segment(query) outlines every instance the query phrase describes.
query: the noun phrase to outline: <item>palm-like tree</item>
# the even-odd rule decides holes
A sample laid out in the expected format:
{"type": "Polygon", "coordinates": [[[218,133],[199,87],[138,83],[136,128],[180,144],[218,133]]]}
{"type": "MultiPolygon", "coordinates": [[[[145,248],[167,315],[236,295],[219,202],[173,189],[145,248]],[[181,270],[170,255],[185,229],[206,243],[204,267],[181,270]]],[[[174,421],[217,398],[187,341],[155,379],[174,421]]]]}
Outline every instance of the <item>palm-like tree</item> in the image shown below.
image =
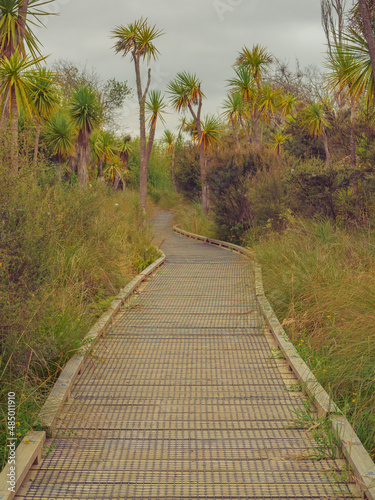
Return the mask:
{"type": "MultiPolygon", "coordinates": [[[[248,109],[255,146],[258,146],[260,141],[259,130],[259,122],[261,114],[261,109],[259,105],[259,97],[260,91],[257,85],[250,69],[243,65],[241,65],[235,69],[236,76],[228,81],[228,85],[233,93],[237,93],[242,96],[242,98],[248,109]]],[[[250,143],[251,143],[251,139],[244,124],[243,127],[250,143]]]]}
{"type": "Polygon", "coordinates": [[[91,134],[90,141],[94,155],[95,155],[98,163],[98,176],[100,179],[104,178],[103,168],[104,164],[110,163],[116,156],[117,152],[117,146],[115,137],[109,131],[96,130],[91,134]]]}
{"type": "Polygon", "coordinates": [[[101,118],[101,111],[97,99],[96,93],[90,87],[85,86],[76,90],[72,95],[69,109],[72,122],[78,131],[77,155],[78,159],[78,180],[81,187],[87,186],[88,178],[88,165],[90,157],[90,137],[94,129],[99,125],[101,118]]]}
{"type": "MultiPolygon", "coordinates": [[[[368,53],[372,68],[372,73],[375,73],[375,48],[374,25],[374,20],[375,6],[374,1],[369,2],[368,0],[358,0],[353,10],[357,9],[358,13],[360,16],[361,26],[364,39],[366,42],[368,53]]],[[[372,97],[375,99],[374,87],[372,97]]]]}
{"type": "Polygon", "coordinates": [[[371,62],[366,42],[362,36],[351,29],[350,34],[343,36],[344,43],[335,47],[332,53],[332,57],[328,58],[327,65],[330,71],[327,77],[329,85],[337,91],[340,95],[341,99],[352,99],[356,102],[360,99],[362,95],[366,95],[367,105],[370,106],[373,102],[373,98],[375,89],[374,76],[372,69],[371,62]]]}
{"type": "Polygon", "coordinates": [[[297,108],[299,104],[299,99],[291,93],[282,93],[280,97],[279,106],[279,110],[283,116],[284,117],[289,116],[293,116],[291,117],[295,118],[297,114],[297,108]]]}
{"type": "Polygon", "coordinates": [[[202,121],[202,132],[201,137],[199,140],[196,128],[192,130],[192,136],[193,140],[197,143],[202,143],[204,148],[205,152],[212,147],[216,143],[220,143],[220,137],[222,134],[222,124],[220,120],[216,117],[212,115],[207,115],[202,121]]]}
{"type": "Polygon", "coordinates": [[[5,57],[9,59],[17,48],[21,56],[26,57],[26,46],[34,60],[41,55],[38,46],[39,41],[32,31],[30,25],[40,26],[44,24],[41,21],[41,17],[50,14],[41,8],[55,0],[2,0],[0,4],[0,60],[5,57]],[[33,19],[28,22],[27,17],[31,17],[33,19]]]}
{"type": "Polygon", "coordinates": [[[61,165],[62,161],[73,155],[75,150],[76,145],[75,141],[76,135],[73,125],[69,118],[61,111],[60,111],[53,115],[48,122],[43,136],[48,146],[56,158],[58,163],[61,165]]]}
{"type": "MultiPolygon", "coordinates": [[[[224,109],[222,114],[227,120],[231,124],[234,138],[236,143],[237,150],[240,150],[240,142],[238,137],[237,128],[237,123],[243,123],[244,105],[243,97],[240,93],[228,94],[226,99],[224,100],[222,108],[224,109]]],[[[248,132],[246,129],[245,132],[248,139],[248,132]]]]}
{"type": "Polygon", "coordinates": [[[53,112],[57,109],[59,102],[56,90],[56,78],[54,73],[42,67],[41,69],[37,70],[31,74],[31,81],[30,98],[36,112],[36,123],[37,125],[34,154],[34,162],[36,163],[37,159],[39,143],[42,121],[50,118],[53,112]]]}
{"type": "Polygon", "coordinates": [[[264,47],[256,43],[250,50],[245,46],[243,47],[238,56],[235,65],[239,66],[243,66],[249,69],[259,89],[260,88],[265,70],[267,69],[269,65],[273,63],[273,55],[264,47]]]}
{"type": "Polygon", "coordinates": [[[278,89],[274,89],[271,84],[267,82],[262,86],[259,98],[259,103],[261,111],[261,116],[269,123],[275,116],[280,106],[281,91],[278,89]]]}
{"type": "Polygon", "coordinates": [[[114,187],[116,182],[116,179],[121,179],[122,175],[121,162],[119,157],[115,156],[106,166],[105,171],[104,169],[105,176],[112,184],[114,190],[117,189],[119,181],[118,182],[116,188],[114,187]]]}
{"type": "MultiPolygon", "coordinates": [[[[330,71],[326,78],[329,87],[336,93],[338,100],[342,103],[346,103],[350,105],[351,124],[350,159],[352,167],[356,167],[356,143],[355,136],[356,132],[355,128],[356,108],[358,99],[369,87],[371,90],[369,97],[373,95],[372,89],[374,82],[372,71],[367,76],[359,86],[359,74],[358,70],[363,64],[359,64],[359,60],[354,58],[352,51],[347,49],[346,45],[336,45],[329,53],[326,64],[330,71]]],[[[366,63],[366,67],[365,74],[369,71],[366,63]]]]}
{"type": "Polygon", "coordinates": [[[206,157],[204,146],[202,140],[202,133],[201,114],[204,95],[201,89],[201,81],[196,75],[184,71],[177,74],[174,80],[169,83],[167,88],[170,97],[170,101],[174,109],[179,112],[189,110],[195,124],[199,147],[200,167],[202,190],[202,207],[204,213],[208,213],[209,207],[209,185],[207,180],[206,157]]]}
{"type": "Polygon", "coordinates": [[[146,128],[146,120],[145,116],[146,100],[151,81],[151,68],[148,69],[148,76],[146,85],[144,89],[142,87],[140,62],[146,60],[149,62],[152,59],[156,60],[159,53],[154,43],[156,39],[162,35],[163,31],[149,25],[147,19],[141,18],[125,26],[119,26],[112,32],[112,36],[116,41],[114,48],[116,53],[120,53],[124,56],[131,54],[135,66],[137,93],[139,105],[140,133],[140,206],[143,213],[146,211],[147,193],[147,172],[148,168],[147,155],[146,128]]]}
{"type": "Polygon", "coordinates": [[[156,129],[156,125],[158,118],[162,121],[163,125],[165,123],[163,115],[166,111],[167,105],[164,100],[164,96],[162,95],[160,91],[152,90],[149,95],[149,98],[146,102],[146,110],[149,116],[148,124],[149,128],[149,136],[147,144],[146,157],[147,165],[149,162],[150,158],[154,141],[156,129]]]}
{"type": "Polygon", "coordinates": [[[306,130],[308,134],[314,137],[319,137],[322,139],[325,151],[326,157],[326,165],[329,166],[330,160],[330,153],[328,145],[327,131],[331,126],[330,122],[327,115],[327,103],[323,102],[310,102],[308,106],[302,111],[302,127],[306,130]]]}
{"type": "Polygon", "coordinates": [[[113,189],[117,191],[120,181],[122,181],[122,185],[124,190],[126,188],[126,184],[128,171],[128,166],[129,156],[132,152],[131,139],[131,135],[126,135],[119,140],[117,144],[117,148],[119,155],[121,167],[120,168],[121,172],[116,177],[114,181],[113,189]]]}
{"type": "Polygon", "coordinates": [[[32,92],[35,86],[30,73],[30,68],[44,59],[42,58],[34,60],[27,56],[23,57],[17,48],[9,58],[5,57],[0,61],[0,97],[1,95],[0,107],[1,115],[3,116],[8,114],[11,122],[11,167],[14,174],[17,170],[18,148],[18,118],[22,110],[26,117],[30,117],[37,112],[31,98],[32,92]]]}
{"type": "Polygon", "coordinates": [[[271,138],[270,145],[272,149],[276,151],[276,152],[279,157],[282,153],[283,147],[286,141],[292,138],[292,134],[286,134],[281,130],[277,130],[276,132],[271,134],[271,138]]]}

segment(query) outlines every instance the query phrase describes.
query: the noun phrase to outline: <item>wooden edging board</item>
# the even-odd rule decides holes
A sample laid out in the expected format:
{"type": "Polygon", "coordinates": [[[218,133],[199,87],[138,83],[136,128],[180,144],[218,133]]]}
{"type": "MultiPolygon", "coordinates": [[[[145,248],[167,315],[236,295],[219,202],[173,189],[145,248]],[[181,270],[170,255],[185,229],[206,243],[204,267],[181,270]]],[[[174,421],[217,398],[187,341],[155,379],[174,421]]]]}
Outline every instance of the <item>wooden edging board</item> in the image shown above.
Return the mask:
{"type": "Polygon", "coordinates": [[[262,278],[261,267],[257,260],[254,252],[237,245],[188,232],[174,226],[173,231],[187,237],[235,251],[248,257],[254,261],[255,287],[257,299],[266,322],[288,364],[299,380],[305,392],[312,398],[319,415],[330,417],[332,430],[340,437],[342,451],[352,468],[361,489],[368,500],[375,500],[375,464],[361,442],[350,424],[337,406],[332,400],[303,360],[287,335],[277,318],[264,292],[262,278]]]}
{"type": "MultiPolygon", "coordinates": [[[[70,359],[62,370],[39,414],[43,426],[51,433],[54,421],[60,409],[70,394],[74,383],[90,358],[87,355],[92,348],[94,342],[109,331],[112,325],[115,315],[130,296],[141,284],[144,280],[159,268],[166,260],[164,253],[160,252],[162,256],[134,278],[115,298],[108,309],[99,319],[84,338],[83,347],[80,354],[70,359]]],[[[0,500],[12,500],[31,467],[40,463],[44,444],[46,437],[46,430],[37,432],[29,432],[14,451],[15,455],[14,461],[10,459],[0,475],[0,500]],[[15,485],[9,482],[11,475],[15,485]]]]}

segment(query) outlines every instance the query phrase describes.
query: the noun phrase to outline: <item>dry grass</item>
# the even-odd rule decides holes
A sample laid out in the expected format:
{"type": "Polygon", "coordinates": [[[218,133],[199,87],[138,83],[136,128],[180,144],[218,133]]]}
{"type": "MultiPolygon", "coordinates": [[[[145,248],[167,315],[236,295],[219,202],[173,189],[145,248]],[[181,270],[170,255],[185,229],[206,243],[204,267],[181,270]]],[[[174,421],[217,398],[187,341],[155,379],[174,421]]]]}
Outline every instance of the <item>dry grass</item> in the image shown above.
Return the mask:
{"type": "Polygon", "coordinates": [[[374,231],[358,230],[351,232],[333,227],[330,222],[312,222],[290,221],[288,230],[281,235],[271,234],[254,246],[262,266],[265,289],[278,317],[284,322],[284,327],[323,385],[331,394],[354,426],[362,441],[374,457],[375,453],[375,263],[375,235],[374,231]]]}
{"type": "Polygon", "coordinates": [[[181,228],[192,233],[214,238],[217,237],[217,230],[214,223],[209,216],[205,216],[202,212],[202,207],[200,202],[190,203],[180,201],[174,208],[175,215],[174,222],[177,225],[181,228]]]}
{"type": "Polygon", "coordinates": [[[16,392],[17,414],[17,434],[20,439],[32,426],[38,412],[59,370],[80,345],[82,339],[92,324],[109,305],[115,294],[138,272],[157,257],[149,228],[139,217],[138,194],[130,191],[116,194],[100,183],[94,184],[84,192],[75,186],[64,185],[42,176],[36,183],[35,174],[29,169],[26,161],[17,177],[9,176],[5,161],[0,163],[0,173],[3,180],[0,190],[0,312],[0,378],[1,384],[0,429],[1,435],[0,460],[7,458],[4,446],[6,415],[6,395],[8,391],[16,392]]]}

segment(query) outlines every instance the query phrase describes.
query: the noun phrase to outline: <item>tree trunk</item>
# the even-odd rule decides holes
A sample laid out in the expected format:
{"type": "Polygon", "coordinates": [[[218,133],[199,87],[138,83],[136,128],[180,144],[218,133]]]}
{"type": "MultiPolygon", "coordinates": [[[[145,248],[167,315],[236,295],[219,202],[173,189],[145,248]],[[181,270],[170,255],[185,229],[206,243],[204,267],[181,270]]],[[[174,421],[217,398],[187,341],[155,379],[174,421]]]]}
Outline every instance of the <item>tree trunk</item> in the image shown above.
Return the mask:
{"type": "Polygon", "coordinates": [[[124,183],[122,175],[118,174],[117,173],[112,187],[113,191],[114,191],[118,190],[121,179],[123,182],[123,186],[124,184],[124,183]]]}
{"type": "Polygon", "coordinates": [[[353,192],[354,200],[355,207],[357,216],[359,216],[360,212],[359,187],[358,179],[358,175],[356,169],[357,165],[356,158],[356,104],[353,98],[351,105],[351,112],[350,121],[351,125],[350,148],[350,164],[355,170],[351,183],[353,192]]]}
{"type": "Polygon", "coordinates": [[[78,140],[77,152],[78,160],[78,180],[80,188],[86,188],[88,181],[88,166],[90,154],[89,135],[86,130],[82,129],[79,131],[78,140]]]}
{"type": "Polygon", "coordinates": [[[34,164],[35,168],[37,166],[38,152],[39,147],[39,143],[41,128],[41,122],[38,118],[37,121],[37,126],[35,143],[34,154],[34,164]]]}
{"type": "Polygon", "coordinates": [[[70,177],[76,170],[76,157],[74,154],[69,156],[68,164],[69,166],[69,170],[67,173],[67,179],[68,181],[70,177]]]}
{"type": "Polygon", "coordinates": [[[244,131],[247,141],[250,145],[252,144],[252,140],[251,135],[247,129],[246,129],[245,125],[241,116],[239,118],[240,124],[242,127],[244,131]]]}
{"type": "MultiPolygon", "coordinates": [[[[127,170],[128,164],[129,154],[126,152],[121,152],[120,155],[120,160],[122,163],[125,172],[127,170]]],[[[122,184],[122,190],[124,191],[126,188],[126,182],[123,176],[121,176],[122,184]]]]}
{"type": "Polygon", "coordinates": [[[55,171],[55,177],[57,182],[60,183],[61,183],[63,174],[62,161],[62,159],[60,155],[58,157],[57,167],[55,171]]]}
{"type": "Polygon", "coordinates": [[[148,80],[144,94],[142,93],[142,89],[140,69],[140,55],[133,52],[133,57],[135,65],[137,91],[139,106],[140,134],[140,192],[139,190],[140,207],[142,214],[146,215],[147,195],[147,173],[148,167],[146,147],[147,147],[146,141],[145,120],[145,103],[147,94],[151,79],[151,69],[148,70],[148,80]]]}
{"type": "Polygon", "coordinates": [[[140,188],[140,192],[139,196],[140,200],[140,208],[143,215],[147,214],[146,213],[147,197],[147,171],[148,169],[146,153],[146,145],[145,122],[145,105],[144,101],[140,103],[140,188]]]}
{"type": "Polygon", "coordinates": [[[202,130],[200,116],[201,118],[202,101],[200,100],[198,104],[198,110],[196,115],[191,104],[188,104],[188,108],[194,120],[196,127],[197,131],[197,135],[199,147],[200,167],[201,182],[202,192],[202,209],[204,214],[207,214],[209,210],[209,185],[207,179],[207,169],[206,154],[203,142],[201,141],[202,135],[202,130]]]}
{"type": "Polygon", "coordinates": [[[18,19],[17,21],[19,29],[19,34],[18,38],[17,43],[18,46],[22,46],[21,47],[24,52],[24,46],[23,48],[26,25],[27,16],[29,3],[29,0],[23,0],[20,5],[18,11],[18,19]]]}
{"type": "Polygon", "coordinates": [[[103,179],[104,178],[103,167],[103,158],[98,158],[98,167],[99,171],[98,176],[99,179],[103,179]]]}
{"type": "Polygon", "coordinates": [[[155,136],[156,129],[156,125],[157,117],[154,117],[150,125],[150,130],[149,139],[147,144],[146,155],[146,160],[147,166],[148,166],[150,159],[151,154],[155,136]]]}
{"type": "Polygon", "coordinates": [[[264,126],[264,120],[261,121],[260,134],[260,143],[262,146],[263,142],[264,126]]]}
{"type": "Polygon", "coordinates": [[[240,144],[237,131],[235,122],[233,118],[231,118],[231,123],[234,137],[236,144],[236,148],[238,152],[240,149],[240,144]]]}
{"type": "Polygon", "coordinates": [[[18,46],[21,54],[26,56],[26,52],[24,46],[24,38],[25,34],[26,24],[29,2],[29,0],[23,0],[20,4],[18,8],[17,18],[15,19],[16,29],[16,34],[15,38],[10,37],[6,37],[3,44],[3,48],[1,58],[7,57],[9,59],[15,51],[18,46]]]}
{"type": "MultiPolygon", "coordinates": [[[[373,75],[375,73],[375,41],[373,27],[373,23],[372,14],[367,0],[358,0],[364,31],[365,38],[367,43],[371,62],[373,75]]],[[[375,87],[374,90],[374,97],[373,106],[375,106],[375,87]]]]}
{"type": "Polygon", "coordinates": [[[329,167],[330,163],[330,153],[328,145],[328,140],[327,135],[325,131],[323,131],[322,135],[322,139],[325,151],[326,157],[326,166],[329,167]]]}
{"type": "Polygon", "coordinates": [[[11,104],[12,102],[11,109],[11,146],[10,148],[11,152],[11,171],[13,175],[16,175],[18,171],[18,112],[17,101],[14,86],[11,90],[11,104]]]}
{"type": "Polygon", "coordinates": [[[259,118],[257,114],[258,113],[254,113],[252,118],[253,130],[253,134],[254,144],[256,148],[259,148],[260,143],[259,128],[259,118]]]}

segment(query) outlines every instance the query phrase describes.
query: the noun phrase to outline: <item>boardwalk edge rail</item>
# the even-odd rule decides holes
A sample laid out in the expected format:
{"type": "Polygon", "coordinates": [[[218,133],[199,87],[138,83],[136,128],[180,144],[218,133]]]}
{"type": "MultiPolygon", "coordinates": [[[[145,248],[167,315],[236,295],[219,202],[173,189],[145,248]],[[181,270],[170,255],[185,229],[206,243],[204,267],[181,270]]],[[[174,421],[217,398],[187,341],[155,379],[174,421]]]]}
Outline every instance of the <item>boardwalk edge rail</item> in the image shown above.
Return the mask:
{"type": "MultiPolygon", "coordinates": [[[[55,418],[64,403],[69,397],[73,386],[77,378],[82,372],[90,358],[88,355],[94,342],[110,330],[115,316],[120,309],[138,287],[165,262],[166,256],[160,251],[161,257],[136,276],[128,285],[124,287],[112,302],[109,308],[93,326],[83,340],[84,347],[79,354],[70,359],[62,370],[49,395],[39,414],[42,425],[51,432],[55,418]]],[[[39,465],[42,458],[43,447],[47,436],[47,431],[34,431],[27,434],[15,450],[15,466],[8,462],[0,474],[0,500],[12,500],[33,465],[39,465]],[[11,477],[13,483],[9,482],[11,477]]]]}
{"type": "Polygon", "coordinates": [[[341,411],[325,391],[293,345],[276,316],[264,292],[261,267],[256,258],[255,252],[231,243],[187,232],[174,225],[173,230],[177,233],[184,236],[231,250],[246,256],[254,261],[255,287],[256,296],[262,313],[290,368],[295,374],[306,392],[313,400],[319,416],[330,416],[333,431],[340,436],[341,448],[355,475],[361,489],[368,500],[375,500],[375,465],[356,433],[341,411]]]}

